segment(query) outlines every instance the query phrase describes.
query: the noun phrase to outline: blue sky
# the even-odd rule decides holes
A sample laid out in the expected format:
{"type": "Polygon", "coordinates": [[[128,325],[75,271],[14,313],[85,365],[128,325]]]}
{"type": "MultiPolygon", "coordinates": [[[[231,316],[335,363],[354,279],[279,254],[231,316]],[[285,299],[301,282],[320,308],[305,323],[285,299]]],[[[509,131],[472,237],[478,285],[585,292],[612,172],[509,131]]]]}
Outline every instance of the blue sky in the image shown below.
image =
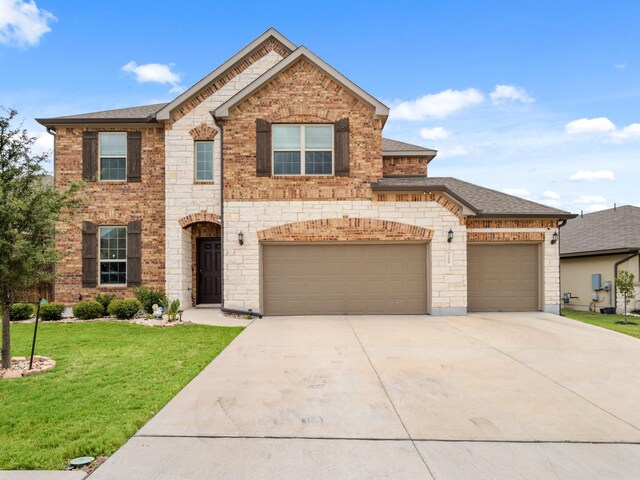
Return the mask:
{"type": "Polygon", "coordinates": [[[0,105],[16,108],[24,118],[25,126],[39,136],[37,149],[50,149],[51,140],[32,118],[69,114],[167,101],[209,72],[272,25],[297,45],[303,44],[356,83],[393,108],[384,135],[440,150],[430,167],[430,176],[452,176],[575,212],[596,210],[622,204],[640,205],[640,1],[509,1],[333,2],[253,2],[157,1],[0,0],[0,105]]]}

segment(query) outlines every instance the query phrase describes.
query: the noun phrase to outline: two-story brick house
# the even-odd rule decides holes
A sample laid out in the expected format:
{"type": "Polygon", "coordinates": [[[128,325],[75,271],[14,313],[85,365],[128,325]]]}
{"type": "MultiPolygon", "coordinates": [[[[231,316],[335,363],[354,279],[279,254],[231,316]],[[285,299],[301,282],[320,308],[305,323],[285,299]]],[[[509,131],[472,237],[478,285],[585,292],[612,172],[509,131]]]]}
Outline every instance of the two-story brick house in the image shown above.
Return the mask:
{"type": "Polygon", "coordinates": [[[447,177],[428,177],[427,168],[437,151],[383,138],[382,132],[390,110],[303,46],[298,47],[271,28],[170,103],[37,120],[55,134],[55,184],[86,179],[85,204],[76,214],[76,222],[64,227],[56,242],[66,258],[59,264],[55,298],[68,304],[104,291],[131,297],[130,287],[142,284],[165,290],[169,298],[179,298],[183,304],[222,304],[223,308],[277,314],[356,314],[360,313],[463,314],[468,311],[515,310],[559,311],[559,261],[556,235],[560,221],[572,217],[569,213],[447,177]]]}

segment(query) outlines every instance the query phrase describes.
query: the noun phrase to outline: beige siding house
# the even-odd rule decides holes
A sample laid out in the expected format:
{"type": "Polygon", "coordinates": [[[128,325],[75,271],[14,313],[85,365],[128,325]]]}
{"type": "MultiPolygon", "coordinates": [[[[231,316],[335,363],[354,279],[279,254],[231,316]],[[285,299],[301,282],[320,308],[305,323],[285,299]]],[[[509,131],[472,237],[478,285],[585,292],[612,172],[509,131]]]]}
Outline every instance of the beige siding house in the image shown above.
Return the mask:
{"type": "Polygon", "coordinates": [[[602,308],[613,307],[620,311],[624,308],[624,300],[614,287],[617,272],[625,270],[634,274],[636,281],[636,299],[629,304],[631,309],[640,309],[640,207],[623,206],[584,215],[568,221],[567,225],[562,228],[560,244],[562,290],[567,308],[598,311],[602,308]]]}
{"type": "Polygon", "coordinates": [[[452,178],[428,176],[428,166],[438,151],[382,137],[390,109],[303,46],[297,46],[271,28],[169,103],[38,120],[55,133],[55,185],[85,178],[91,193],[89,204],[81,210],[57,245],[69,260],[60,266],[55,298],[67,303],[108,291],[121,297],[132,296],[131,288],[143,283],[164,290],[171,299],[179,298],[183,305],[215,305],[227,310],[269,315],[345,314],[422,314],[457,315],[472,311],[511,311],[534,310],[558,313],[560,304],[558,228],[572,214],[452,178]]]}

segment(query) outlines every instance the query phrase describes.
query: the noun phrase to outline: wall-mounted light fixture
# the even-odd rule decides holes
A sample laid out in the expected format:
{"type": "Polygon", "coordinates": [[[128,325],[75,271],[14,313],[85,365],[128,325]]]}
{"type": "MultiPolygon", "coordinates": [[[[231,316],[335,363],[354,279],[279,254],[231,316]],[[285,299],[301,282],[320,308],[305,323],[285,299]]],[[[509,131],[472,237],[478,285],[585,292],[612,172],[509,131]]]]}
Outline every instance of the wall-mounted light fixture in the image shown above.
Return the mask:
{"type": "Polygon", "coordinates": [[[239,245],[243,245],[244,243],[244,235],[242,231],[241,230],[238,234],[238,241],[239,245]]]}
{"type": "Polygon", "coordinates": [[[452,242],[454,233],[453,232],[451,228],[448,232],[447,240],[450,244],[452,242]]]}
{"type": "Polygon", "coordinates": [[[552,238],[550,243],[553,245],[557,243],[559,238],[559,235],[557,231],[553,233],[552,238]]]}

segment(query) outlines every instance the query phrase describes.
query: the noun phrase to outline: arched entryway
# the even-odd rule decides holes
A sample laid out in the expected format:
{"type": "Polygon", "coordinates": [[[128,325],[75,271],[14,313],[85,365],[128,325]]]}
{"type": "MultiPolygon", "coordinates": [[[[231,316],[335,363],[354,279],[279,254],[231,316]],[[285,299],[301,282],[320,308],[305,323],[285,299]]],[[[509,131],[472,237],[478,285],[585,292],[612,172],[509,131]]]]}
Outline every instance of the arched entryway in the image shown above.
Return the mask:
{"type": "Polygon", "coordinates": [[[180,223],[183,228],[190,231],[191,243],[191,300],[193,305],[212,304],[220,304],[222,299],[222,260],[221,237],[220,219],[218,215],[205,212],[200,212],[181,218],[180,223]]]}

